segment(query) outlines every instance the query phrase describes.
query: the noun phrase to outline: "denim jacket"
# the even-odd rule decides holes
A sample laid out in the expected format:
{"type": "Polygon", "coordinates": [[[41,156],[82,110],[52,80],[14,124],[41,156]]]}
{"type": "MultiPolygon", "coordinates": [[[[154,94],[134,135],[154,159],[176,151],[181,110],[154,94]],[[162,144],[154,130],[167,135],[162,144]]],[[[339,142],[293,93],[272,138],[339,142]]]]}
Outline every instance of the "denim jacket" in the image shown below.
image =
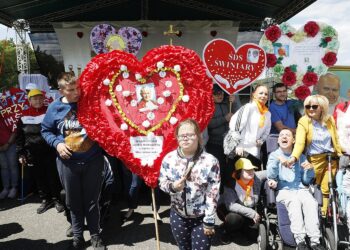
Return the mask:
{"type": "Polygon", "coordinates": [[[219,197],[220,175],[220,169],[218,161],[215,157],[203,150],[192,169],[189,176],[186,180],[185,187],[182,191],[176,192],[171,188],[171,184],[175,181],[180,179],[185,173],[187,168],[192,160],[181,157],[176,149],[166,155],[163,160],[160,172],[159,183],[160,188],[165,192],[171,194],[171,206],[175,211],[179,215],[186,218],[198,218],[204,216],[203,220],[205,227],[214,227],[215,221],[217,202],[219,197]]]}
{"type": "Polygon", "coordinates": [[[277,190],[285,189],[283,190],[295,190],[304,188],[311,183],[315,175],[314,171],[313,169],[305,170],[300,166],[305,160],[306,162],[306,158],[303,154],[292,167],[293,168],[288,168],[284,166],[280,163],[279,157],[283,157],[286,159],[290,158],[291,154],[286,154],[279,148],[270,154],[267,165],[267,178],[273,180],[278,181],[277,190]]]}

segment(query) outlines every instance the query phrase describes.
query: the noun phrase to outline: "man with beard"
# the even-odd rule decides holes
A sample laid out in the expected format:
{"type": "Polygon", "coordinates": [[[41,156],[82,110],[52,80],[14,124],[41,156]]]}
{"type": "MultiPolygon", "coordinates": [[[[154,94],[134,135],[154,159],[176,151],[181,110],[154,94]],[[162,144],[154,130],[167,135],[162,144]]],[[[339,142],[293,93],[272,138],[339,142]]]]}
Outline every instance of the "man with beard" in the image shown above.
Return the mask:
{"type": "Polygon", "coordinates": [[[275,98],[275,100],[271,102],[269,109],[271,113],[271,124],[272,122],[271,130],[271,134],[278,134],[283,129],[290,129],[294,134],[296,130],[296,124],[294,116],[293,107],[293,100],[287,100],[287,87],[282,83],[278,83],[273,86],[273,91],[275,98]]]}

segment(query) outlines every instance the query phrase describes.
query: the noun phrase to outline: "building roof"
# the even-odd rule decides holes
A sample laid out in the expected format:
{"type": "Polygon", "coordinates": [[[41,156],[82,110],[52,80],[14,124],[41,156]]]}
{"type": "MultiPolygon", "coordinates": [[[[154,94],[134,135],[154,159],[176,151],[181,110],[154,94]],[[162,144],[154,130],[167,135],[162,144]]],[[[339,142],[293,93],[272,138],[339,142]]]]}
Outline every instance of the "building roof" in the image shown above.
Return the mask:
{"type": "Polygon", "coordinates": [[[0,23],[10,27],[16,19],[23,19],[28,20],[31,32],[42,32],[53,31],[51,22],[92,21],[125,21],[148,20],[223,20],[240,21],[240,31],[253,30],[260,30],[262,21],[267,17],[274,18],[278,24],[287,20],[317,0],[93,0],[11,0],[11,1],[0,1],[0,23]]]}

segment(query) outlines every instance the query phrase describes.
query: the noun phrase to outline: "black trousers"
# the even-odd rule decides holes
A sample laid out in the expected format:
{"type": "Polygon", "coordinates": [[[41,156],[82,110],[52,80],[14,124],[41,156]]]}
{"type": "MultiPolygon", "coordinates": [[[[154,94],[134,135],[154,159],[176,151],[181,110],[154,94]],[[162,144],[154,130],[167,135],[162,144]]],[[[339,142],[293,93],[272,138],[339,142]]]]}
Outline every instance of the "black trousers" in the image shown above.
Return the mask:
{"type": "Polygon", "coordinates": [[[57,165],[61,181],[66,194],[66,204],[70,212],[72,223],[72,228],[74,237],[83,238],[84,223],[85,217],[87,221],[87,226],[90,232],[90,235],[99,235],[100,225],[99,221],[100,217],[100,210],[98,201],[102,185],[103,178],[104,160],[102,154],[98,154],[90,162],[68,163],[64,163],[58,156],[57,161],[57,165]]]}
{"type": "Polygon", "coordinates": [[[46,151],[36,152],[31,152],[32,158],[32,162],[34,165],[32,169],[35,182],[39,191],[40,197],[43,199],[50,199],[54,198],[56,199],[60,199],[60,192],[62,188],[58,174],[56,163],[56,152],[50,149],[46,151]]]}

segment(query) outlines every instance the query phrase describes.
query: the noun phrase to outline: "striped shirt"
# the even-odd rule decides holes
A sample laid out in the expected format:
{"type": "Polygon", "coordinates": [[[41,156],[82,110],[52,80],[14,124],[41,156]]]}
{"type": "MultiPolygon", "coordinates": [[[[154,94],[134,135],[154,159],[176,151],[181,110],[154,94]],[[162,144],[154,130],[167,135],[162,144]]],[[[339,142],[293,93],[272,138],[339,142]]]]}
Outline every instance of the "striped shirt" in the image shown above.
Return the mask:
{"type": "Polygon", "coordinates": [[[323,125],[318,122],[313,120],[312,122],[313,128],[312,140],[307,150],[307,155],[311,155],[324,153],[329,152],[334,152],[334,148],[333,148],[331,135],[327,129],[325,125],[323,125]]]}

